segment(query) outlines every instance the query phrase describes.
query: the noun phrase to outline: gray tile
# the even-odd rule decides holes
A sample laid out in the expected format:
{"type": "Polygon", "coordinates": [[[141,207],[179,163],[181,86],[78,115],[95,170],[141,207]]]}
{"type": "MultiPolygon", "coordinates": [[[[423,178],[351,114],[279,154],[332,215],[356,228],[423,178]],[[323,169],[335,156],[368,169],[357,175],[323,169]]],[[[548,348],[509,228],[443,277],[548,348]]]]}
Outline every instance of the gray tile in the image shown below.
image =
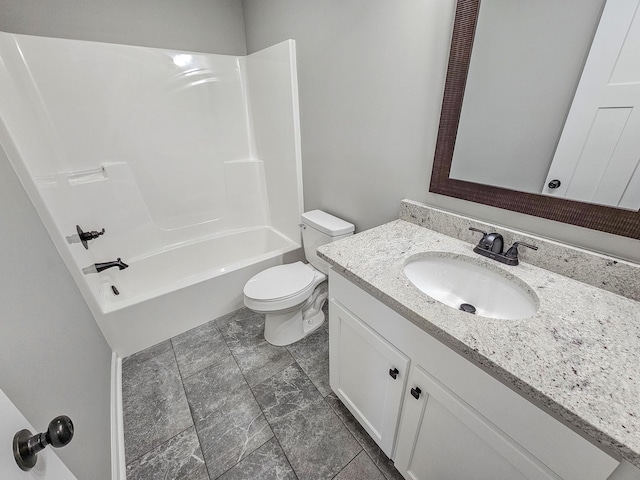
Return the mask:
{"type": "Polygon", "coordinates": [[[125,439],[125,456],[129,463],[187,428],[193,424],[189,408],[173,351],[170,349],[141,363],[131,363],[123,366],[123,408],[125,439]]]}
{"type": "Polygon", "coordinates": [[[245,307],[242,308],[218,318],[213,321],[218,325],[221,330],[230,323],[235,322],[243,322],[255,318],[264,319],[264,316],[252,311],[245,307]]]}
{"type": "MultiPolygon", "coordinates": [[[[243,308],[216,320],[216,322],[224,336],[232,351],[235,355],[235,350],[251,348],[265,342],[264,335],[264,315],[259,314],[246,308],[243,308]]],[[[285,346],[280,348],[286,350],[285,346]]]]}
{"type": "Polygon", "coordinates": [[[136,365],[138,365],[154,357],[171,349],[171,344],[169,340],[165,341],[150,347],[146,349],[124,358],[122,362],[123,368],[126,366],[131,368],[136,365]]]}
{"type": "Polygon", "coordinates": [[[254,398],[250,393],[241,393],[231,396],[230,401],[201,421],[196,422],[196,428],[210,477],[215,478],[225,472],[273,437],[273,433],[254,398]]]}
{"type": "Polygon", "coordinates": [[[298,365],[294,364],[290,366],[253,388],[256,398],[269,422],[275,421],[302,409],[324,402],[320,394],[298,365]]]}
{"type": "Polygon", "coordinates": [[[296,480],[296,477],[290,465],[276,439],[274,437],[220,477],[220,480],[247,480],[251,479],[270,480],[296,480]]]}
{"type": "Polygon", "coordinates": [[[327,402],[356,439],[363,447],[368,452],[375,453],[379,448],[375,441],[371,437],[341,401],[334,393],[332,393],[325,398],[326,403],[327,402]]]}
{"type": "Polygon", "coordinates": [[[215,322],[212,321],[188,331],[171,339],[171,341],[182,377],[186,378],[211,365],[218,363],[225,358],[230,356],[231,354],[215,322]]]}
{"type": "Polygon", "coordinates": [[[327,402],[360,444],[377,468],[381,470],[385,477],[390,480],[403,480],[403,478],[397,470],[392,462],[355,418],[347,408],[335,394],[333,393],[324,398],[327,402]]]}
{"type": "Polygon", "coordinates": [[[272,429],[299,479],[327,479],[332,478],[341,470],[363,449],[325,402],[314,404],[306,408],[295,411],[285,417],[275,420],[271,423],[272,429]]]}
{"type": "Polygon", "coordinates": [[[284,347],[276,347],[265,341],[259,345],[249,349],[244,349],[233,352],[243,373],[248,383],[252,386],[260,383],[274,374],[281,371],[288,366],[294,363],[294,360],[289,353],[284,347]]]}
{"type": "Polygon", "coordinates": [[[357,455],[355,459],[344,468],[335,478],[337,480],[385,480],[385,478],[374,464],[366,453],[363,451],[357,455]]]}
{"type": "Polygon", "coordinates": [[[324,324],[311,334],[297,342],[287,347],[293,357],[323,396],[328,395],[331,391],[329,380],[329,335],[328,328],[322,328],[329,322],[325,320],[324,324]]]}
{"type": "Polygon", "coordinates": [[[271,438],[273,434],[253,395],[233,357],[228,357],[217,364],[209,367],[184,380],[185,388],[208,469],[213,479],[232,467],[243,458],[271,438]]]}
{"type": "Polygon", "coordinates": [[[211,366],[184,380],[184,387],[195,423],[203,420],[209,415],[223,407],[232,399],[235,394],[242,392],[246,395],[253,396],[233,357],[228,357],[216,365],[211,366]]]}
{"type": "Polygon", "coordinates": [[[331,478],[352,460],[362,449],[307,377],[297,365],[292,365],[254,388],[254,393],[271,425],[274,432],[297,476],[301,479],[316,479],[331,478]]]}
{"type": "Polygon", "coordinates": [[[162,479],[209,480],[209,478],[194,426],[190,428],[157,447],[128,465],[126,471],[127,480],[151,480],[162,479]]]}
{"type": "Polygon", "coordinates": [[[227,343],[250,386],[256,385],[283,369],[294,362],[286,347],[277,347],[270,344],[264,339],[264,317],[247,309],[241,309],[221,318],[216,321],[227,343]]]}
{"type": "Polygon", "coordinates": [[[379,448],[376,454],[367,452],[367,454],[371,459],[374,464],[383,474],[386,479],[391,480],[404,480],[404,477],[400,473],[395,467],[392,460],[390,460],[379,448]]]}

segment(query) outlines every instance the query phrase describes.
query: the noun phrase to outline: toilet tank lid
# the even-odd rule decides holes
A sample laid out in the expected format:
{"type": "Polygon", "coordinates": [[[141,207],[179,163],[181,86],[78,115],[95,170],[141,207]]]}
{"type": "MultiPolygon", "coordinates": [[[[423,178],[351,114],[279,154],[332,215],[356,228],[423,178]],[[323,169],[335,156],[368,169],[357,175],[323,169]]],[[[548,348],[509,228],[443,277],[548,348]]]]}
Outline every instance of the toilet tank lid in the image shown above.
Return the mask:
{"type": "Polygon", "coordinates": [[[337,236],[352,233],[355,229],[354,225],[339,218],[320,210],[313,210],[302,214],[302,222],[307,225],[313,227],[326,234],[332,236],[337,236]]]}

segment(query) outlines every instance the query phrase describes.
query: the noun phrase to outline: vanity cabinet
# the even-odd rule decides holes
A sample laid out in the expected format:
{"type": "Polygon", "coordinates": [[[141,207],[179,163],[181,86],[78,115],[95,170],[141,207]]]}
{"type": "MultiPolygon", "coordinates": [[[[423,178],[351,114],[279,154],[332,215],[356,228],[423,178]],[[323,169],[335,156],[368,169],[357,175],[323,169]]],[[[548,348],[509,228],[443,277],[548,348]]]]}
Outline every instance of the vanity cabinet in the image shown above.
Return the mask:
{"type": "Polygon", "coordinates": [[[405,398],[395,460],[396,467],[408,478],[418,480],[472,479],[477,480],[525,480],[529,479],[556,480],[557,476],[441,383],[420,366],[416,365],[411,369],[408,383],[411,395],[405,398]]]}
{"type": "Polygon", "coordinates": [[[338,303],[331,299],[330,304],[330,358],[334,359],[330,364],[331,388],[388,456],[392,455],[402,398],[408,372],[409,360],[405,355],[338,303]]]}
{"type": "Polygon", "coordinates": [[[394,311],[331,269],[330,274],[330,386],[407,479],[424,480],[472,479],[606,480],[619,462],[464,357],[394,311]],[[395,366],[399,372],[396,380],[391,379],[388,370],[395,366]]]}

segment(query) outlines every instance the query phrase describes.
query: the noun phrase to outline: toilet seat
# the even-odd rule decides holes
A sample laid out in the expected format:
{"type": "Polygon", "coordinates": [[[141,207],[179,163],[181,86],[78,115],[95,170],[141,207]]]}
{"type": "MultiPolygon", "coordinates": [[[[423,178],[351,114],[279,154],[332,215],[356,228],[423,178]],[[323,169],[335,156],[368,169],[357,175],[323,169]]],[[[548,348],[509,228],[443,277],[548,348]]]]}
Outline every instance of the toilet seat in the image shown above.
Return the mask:
{"type": "Polygon", "coordinates": [[[253,300],[270,301],[284,299],[297,294],[309,286],[313,280],[313,271],[300,261],[292,264],[282,265],[266,269],[252,277],[247,283],[244,288],[244,294],[253,300]]]}
{"type": "Polygon", "coordinates": [[[252,310],[264,313],[295,307],[306,301],[317,285],[327,279],[325,275],[309,265],[302,262],[277,266],[263,271],[251,278],[244,287],[245,305],[252,310]]]}

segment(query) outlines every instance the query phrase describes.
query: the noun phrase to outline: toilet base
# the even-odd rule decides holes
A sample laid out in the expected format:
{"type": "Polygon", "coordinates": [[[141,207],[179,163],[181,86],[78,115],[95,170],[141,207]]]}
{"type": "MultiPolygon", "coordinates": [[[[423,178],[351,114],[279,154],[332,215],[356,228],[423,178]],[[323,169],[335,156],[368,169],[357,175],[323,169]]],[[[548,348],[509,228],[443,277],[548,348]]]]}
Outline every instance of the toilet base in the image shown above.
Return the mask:
{"type": "Polygon", "coordinates": [[[322,308],[328,296],[328,291],[325,285],[318,288],[317,293],[312,296],[305,304],[303,308],[288,312],[275,314],[267,313],[265,317],[265,323],[264,338],[271,344],[277,346],[285,346],[297,342],[317,329],[323,324],[325,317],[322,308]]]}

